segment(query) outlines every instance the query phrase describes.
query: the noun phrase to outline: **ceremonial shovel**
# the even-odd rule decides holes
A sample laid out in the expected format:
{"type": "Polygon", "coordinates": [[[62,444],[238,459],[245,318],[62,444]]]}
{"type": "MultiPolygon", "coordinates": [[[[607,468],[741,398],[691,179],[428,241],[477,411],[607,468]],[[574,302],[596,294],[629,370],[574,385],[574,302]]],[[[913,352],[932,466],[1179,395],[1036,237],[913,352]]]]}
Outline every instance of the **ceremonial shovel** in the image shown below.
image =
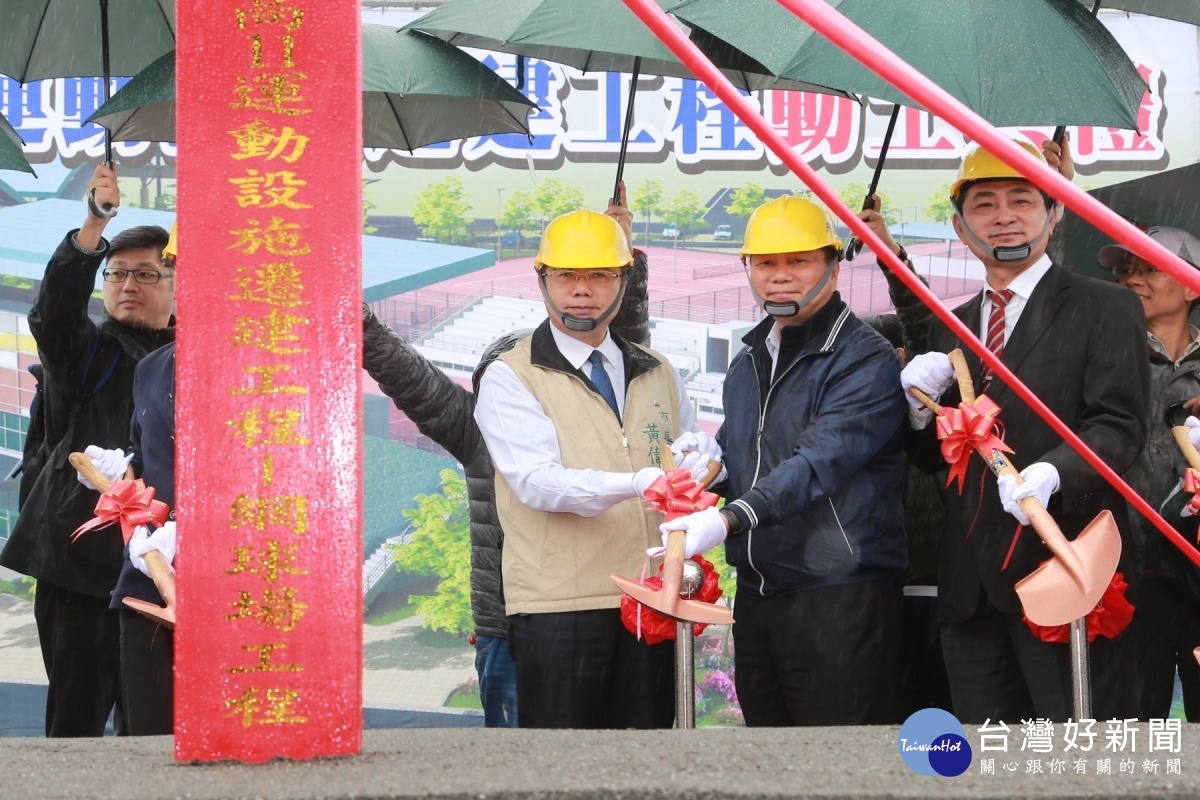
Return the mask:
{"type": "MultiPolygon", "coordinates": [[[[1074,685],[1074,707],[1076,719],[1091,719],[1090,672],[1087,657],[1087,637],[1086,618],[1099,602],[1116,570],[1121,552],[1120,535],[1111,512],[1104,510],[1072,541],[1068,540],[1037,498],[1031,497],[1018,501],[1031,526],[1054,556],[1040,565],[1032,573],[1016,583],[1015,588],[1027,618],[1036,624],[1045,627],[1069,624],[1074,685]]],[[[974,404],[976,399],[968,367],[961,351],[956,349],[949,354],[956,373],[963,403],[974,404]]],[[[994,447],[988,450],[977,449],[995,476],[1011,475],[1019,486],[1022,482],[1019,473],[1004,454],[994,447]]],[[[941,406],[915,387],[912,392],[925,406],[940,414],[941,406]]]]}
{"type": "MultiPolygon", "coordinates": [[[[731,608],[682,597],[681,593],[689,596],[698,590],[703,581],[703,574],[696,575],[697,570],[690,569],[685,583],[686,531],[676,530],[669,533],[662,573],[662,589],[656,590],[636,580],[616,574],[611,574],[611,579],[622,591],[650,609],[676,619],[675,659],[676,673],[676,724],[681,729],[695,728],[694,667],[694,642],[693,623],[718,624],[732,624],[733,620],[731,608]]],[[[700,483],[705,487],[720,473],[721,463],[714,460],[700,483]]],[[[676,468],[670,450],[661,451],[662,465],[667,472],[676,468]]],[[[694,562],[687,562],[694,568],[694,562]]]]}
{"type": "MultiPolygon", "coordinates": [[[[1200,470],[1200,454],[1190,440],[1188,435],[1189,429],[1186,425],[1177,425],[1172,428],[1175,439],[1190,467],[1195,470],[1200,470]]],[[[1194,657],[1200,662],[1200,647],[1196,647],[1193,652],[1194,657]]]]}
{"type": "MultiPolygon", "coordinates": [[[[165,608],[142,600],[128,597],[122,599],[125,605],[158,623],[172,629],[175,625],[175,578],[162,553],[157,550],[151,550],[143,556],[153,582],[166,603],[165,608]]],[[[85,454],[76,452],[69,455],[69,463],[102,493],[108,490],[112,482],[92,464],[91,459],[85,454]]],[[[132,479],[132,470],[126,476],[132,479]]]]}

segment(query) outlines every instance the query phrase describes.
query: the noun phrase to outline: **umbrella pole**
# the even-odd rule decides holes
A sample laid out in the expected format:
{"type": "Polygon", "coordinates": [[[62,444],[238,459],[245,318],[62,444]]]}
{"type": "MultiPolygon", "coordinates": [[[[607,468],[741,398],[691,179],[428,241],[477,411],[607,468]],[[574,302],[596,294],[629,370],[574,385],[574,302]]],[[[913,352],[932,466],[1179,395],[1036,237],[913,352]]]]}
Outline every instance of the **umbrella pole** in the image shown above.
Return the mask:
{"type": "Polygon", "coordinates": [[[680,729],[695,729],[695,687],[693,622],[680,620],[676,624],[675,655],[676,677],[676,727],[680,729]]]}
{"type": "MultiPolygon", "coordinates": [[[[110,97],[110,56],[108,14],[108,0],[99,0],[101,35],[101,47],[104,97],[106,102],[110,97]]],[[[106,218],[114,217],[118,210],[106,203],[103,207],[97,206],[94,200],[94,189],[88,194],[88,203],[91,213],[96,216],[106,218]]],[[[113,167],[111,136],[109,129],[104,127],[104,142],[105,150],[104,163],[109,169],[113,167]]]]}
{"type": "Polygon", "coordinates": [[[1073,621],[1070,625],[1071,662],[1073,683],[1073,703],[1075,720],[1092,719],[1092,700],[1086,616],[1073,621]]]}
{"type": "MultiPolygon", "coordinates": [[[[876,192],[889,148],[891,140],[900,110],[900,104],[895,104],[891,113],[885,135],[872,179],[867,191],[862,210],[867,210],[873,207],[872,198],[876,192]]],[[[863,242],[855,237],[850,240],[846,248],[845,255],[845,260],[853,260],[861,249],[863,242]]]]}
{"type": "Polygon", "coordinates": [[[624,125],[613,192],[611,196],[611,202],[615,204],[620,199],[620,186],[623,175],[623,170],[633,119],[636,91],[640,71],[641,57],[635,57],[630,85],[628,104],[624,125]]]}
{"type": "MultiPolygon", "coordinates": [[[[1052,136],[1052,141],[1056,144],[1061,145],[1062,143],[1066,128],[1065,126],[1057,126],[1052,136]]],[[[1091,10],[1092,16],[1097,16],[1102,4],[1102,0],[1094,0],[1091,10]]]]}

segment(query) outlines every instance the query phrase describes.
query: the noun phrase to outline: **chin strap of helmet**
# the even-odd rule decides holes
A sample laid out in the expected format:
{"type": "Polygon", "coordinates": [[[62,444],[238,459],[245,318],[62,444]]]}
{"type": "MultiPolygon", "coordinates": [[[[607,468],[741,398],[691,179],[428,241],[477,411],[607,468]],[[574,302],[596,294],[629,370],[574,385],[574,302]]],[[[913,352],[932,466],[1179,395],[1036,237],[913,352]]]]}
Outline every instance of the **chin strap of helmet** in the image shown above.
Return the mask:
{"type": "MultiPolygon", "coordinates": [[[[838,259],[831,259],[821,277],[814,287],[798,301],[781,302],[768,301],[760,295],[754,286],[752,281],[747,280],[753,296],[758,304],[765,310],[768,315],[785,319],[795,316],[816,298],[829,282],[838,263],[838,259]]],[[[744,262],[744,268],[749,279],[749,264],[744,262]]]]}
{"type": "Polygon", "coordinates": [[[600,315],[594,318],[579,318],[561,311],[554,303],[549,294],[546,282],[546,274],[544,270],[539,270],[539,287],[545,303],[552,313],[560,317],[564,326],[570,330],[578,332],[590,332],[607,320],[619,309],[628,281],[628,268],[620,270],[620,288],[612,304],[600,315]]]}
{"type": "Polygon", "coordinates": [[[1051,225],[1057,214],[1057,210],[1051,210],[1041,232],[1033,241],[1022,245],[991,247],[977,235],[967,224],[960,213],[955,213],[968,237],[982,250],[991,252],[992,256],[997,262],[1004,263],[1020,262],[1026,259],[1031,255],[1033,247],[1039,245],[1049,234],[1051,225]]]}

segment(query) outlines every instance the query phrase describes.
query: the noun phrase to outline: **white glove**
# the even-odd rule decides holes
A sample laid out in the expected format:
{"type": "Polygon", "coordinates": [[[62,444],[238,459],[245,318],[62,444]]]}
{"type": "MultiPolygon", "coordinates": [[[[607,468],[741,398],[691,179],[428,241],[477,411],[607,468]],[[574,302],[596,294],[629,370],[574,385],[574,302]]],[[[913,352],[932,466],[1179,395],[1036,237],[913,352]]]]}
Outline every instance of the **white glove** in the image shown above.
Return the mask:
{"type": "MultiPolygon", "coordinates": [[[[102,473],[111,482],[123,477],[134,454],[130,452],[128,456],[120,449],[107,450],[91,444],[85,449],[84,454],[89,457],[94,467],[102,473]]],[[[87,488],[93,490],[99,490],[81,474],[77,473],[77,480],[87,488]]]]}
{"type": "MultiPolygon", "coordinates": [[[[722,450],[714,438],[702,431],[684,433],[671,444],[671,451],[675,458],[678,468],[689,470],[692,479],[700,483],[704,478],[712,461],[720,461],[723,456],[722,450]]],[[[721,471],[714,479],[712,483],[719,483],[727,473],[723,464],[721,471]]]]}
{"type": "Polygon", "coordinates": [[[1188,428],[1188,437],[1194,447],[1200,448],[1200,419],[1195,416],[1188,416],[1184,423],[1188,428]]]}
{"type": "MultiPolygon", "coordinates": [[[[686,531],[685,559],[702,554],[725,541],[728,534],[727,524],[714,506],[661,524],[660,529],[664,549],[667,544],[669,531],[680,530],[686,531]]],[[[663,553],[659,548],[651,548],[646,552],[652,557],[663,553]]]]}
{"type": "Polygon", "coordinates": [[[906,400],[910,408],[910,419],[915,423],[914,427],[925,427],[933,414],[911,393],[910,389],[917,388],[936,401],[955,382],[955,372],[948,356],[944,353],[930,352],[915,356],[904,368],[901,373],[901,382],[906,400]]]}
{"type": "Polygon", "coordinates": [[[636,497],[642,498],[645,492],[654,481],[665,474],[662,469],[654,467],[646,467],[633,474],[632,482],[636,497]]]}
{"type": "MultiPolygon", "coordinates": [[[[153,549],[161,552],[168,565],[172,565],[176,552],[176,524],[174,520],[169,520],[151,535],[145,526],[137,526],[129,544],[130,560],[134,567],[150,578],[150,572],[144,560],[144,556],[153,549]]],[[[175,574],[172,566],[171,572],[175,574]]]]}
{"type": "Polygon", "coordinates": [[[672,443],[670,449],[677,463],[682,467],[681,457],[686,453],[700,453],[712,460],[721,460],[723,454],[721,448],[714,438],[702,431],[683,433],[672,443]]]}
{"type": "Polygon", "coordinates": [[[1017,502],[1024,498],[1035,497],[1045,508],[1049,502],[1051,495],[1060,488],[1059,474],[1054,466],[1045,462],[1037,462],[1030,465],[1020,472],[1023,483],[1018,486],[1015,479],[1009,475],[998,478],[999,495],[1004,510],[1012,515],[1023,525],[1029,525],[1030,521],[1017,502]]]}

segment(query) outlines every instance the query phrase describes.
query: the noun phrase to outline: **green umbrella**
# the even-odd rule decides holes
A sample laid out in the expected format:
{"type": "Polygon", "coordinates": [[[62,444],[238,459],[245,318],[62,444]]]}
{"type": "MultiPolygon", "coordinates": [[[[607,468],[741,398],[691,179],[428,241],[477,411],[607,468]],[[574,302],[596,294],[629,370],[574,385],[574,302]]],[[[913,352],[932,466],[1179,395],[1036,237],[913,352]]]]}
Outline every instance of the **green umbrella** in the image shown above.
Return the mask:
{"type": "Polygon", "coordinates": [[[0,114],[0,170],[12,170],[25,172],[36,175],[22,151],[22,141],[16,131],[4,116],[0,114]]]}
{"type": "MultiPolygon", "coordinates": [[[[1076,124],[1136,129],[1138,107],[1147,87],[1125,52],[1102,24],[1076,0],[828,0],[830,5],[995,126],[1076,124]]],[[[668,9],[673,15],[745,52],[777,76],[831,86],[896,103],[867,197],[875,193],[900,105],[919,105],[837,47],[773,0],[682,0],[668,9]]],[[[851,259],[859,243],[853,241],[847,252],[851,259]]]]}
{"type": "MultiPolygon", "coordinates": [[[[530,133],[525,118],[536,105],[476,59],[439,39],[414,31],[397,31],[393,26],[367,24],[363,26],[363,146],[411,150],[428,144],[494,133],[530,133]]],[[[168,53],[128,82],[88,120],[109,128],[115,141],[175,141],[175,54],[168,53]]]]}
{"type": "MultiPolygon", "coordinates": [[[[1136,129],[1137,109],[1147,87],[1112,34],[1076,0],[829,0],[829,4],[995,126],[1077,124],[1136,129]]],[[[804,80],[906,105],[918,105],[823,37],[773,0],[683,0],[670,8],[672,14],[740,49],[781,77],[804,80]]]]}
{"type": "MultiPolygon", "coordinates": [[[[67,77],[102,77],[107,100],[112,75],[134,75],[174,47],[175,0],[118,0],[110,6],[109,0],[0,0],[0,72],[22,83],[43,79],[67,77]]],[[[105,162],[112,164],[111,139],[105,135],[105,162]]]]}
{"type": "MultiPolygon", "coordinates": [[[[405,28],[422,30],[455,45],[490,50],[568,65],[585,72],[624,72],[633,73],[615,185],[620,185],[633,110],[638,74],[647,74],[687,78],[695,77],[620,0],[452,0],[409,23],[405,28]]],[[[751,91],[762,89],[787,89],[831,93],[830,89],[804,80],[780,79],[719,41],[702,35],[693,39],[740,89],[751,91]]],[[[668,8],[674,0],[655,0],[661,8],[668,8]]],[[[518,61],[518,76],[523,77],[524,70],[518,61]]]]}
{"type": "Polygon", "coordinates": [[[1113,9],[1165,18],[1200,26],[1200,3],[1196,0],[1081,0],[1086,6],[1098,8],[1113,9]]]}
{"type": "MultiPolygon", "coordinates": [[[[1181,228],[1200,237],[1200,163],[1198,163],[1115,184],[1088,192],[1107,206],[1140,227],[1165,226],[1181,228]]],[[[1115,242],[1069,210],[1064,220],[1065,262],[1081,273],[1111,278],[1097,263],[1097,255],[1101,247],[1115,242]]]]}

